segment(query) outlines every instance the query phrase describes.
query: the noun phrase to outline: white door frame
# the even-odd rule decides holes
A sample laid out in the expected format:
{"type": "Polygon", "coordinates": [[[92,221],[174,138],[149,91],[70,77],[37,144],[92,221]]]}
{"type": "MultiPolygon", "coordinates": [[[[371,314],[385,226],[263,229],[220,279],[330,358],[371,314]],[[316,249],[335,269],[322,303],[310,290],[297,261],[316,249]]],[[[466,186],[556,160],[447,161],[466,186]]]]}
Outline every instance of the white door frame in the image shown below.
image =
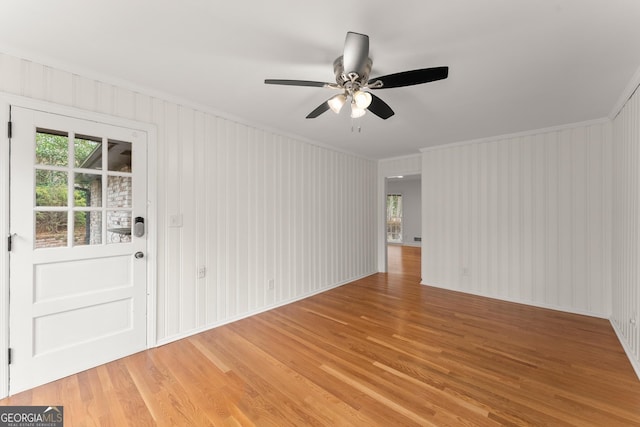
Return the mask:
{"type": "Polygon", "coordinates": [[[147,238],[147,249],[145,255],[147,263],[147,348],[155,347],[157,342],[156,328],[157,308],[157,254],[158,240],[157,173],[157,130],[154,124],[140,122],[85,110],[0,92],[0,170],[2,174],[0,181],[0,234],[2,238],[2,251],[4,255],[0,257],[0,399],[9,395],[9,369],[8,360],[9,338],[9,253],[7,249],[7,238],[10,232],[9,224],[10,154],[8,128],[10,105],[37,110],[144,131],[148,136],[147,153],[147,218],[146,222],[147,238]]]}

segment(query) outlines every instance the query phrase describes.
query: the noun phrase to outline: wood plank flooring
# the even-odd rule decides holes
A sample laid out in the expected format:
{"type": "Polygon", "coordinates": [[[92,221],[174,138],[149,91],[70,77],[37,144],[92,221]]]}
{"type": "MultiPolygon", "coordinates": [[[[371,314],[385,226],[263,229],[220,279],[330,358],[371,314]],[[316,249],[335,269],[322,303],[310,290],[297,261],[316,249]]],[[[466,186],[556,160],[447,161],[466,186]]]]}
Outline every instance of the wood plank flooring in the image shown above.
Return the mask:
{"type": "Polygon", "coordinates": [[[640,426],[640,384],[608,321],[498,301],[419,285],[419,264],[407,262],[402,274],[390,267],[388,274],[377,274],[324,293],[151,350],[145,351],[2,400],[0,405],[64,405],[65,426],[340,426],[640,426]]]}

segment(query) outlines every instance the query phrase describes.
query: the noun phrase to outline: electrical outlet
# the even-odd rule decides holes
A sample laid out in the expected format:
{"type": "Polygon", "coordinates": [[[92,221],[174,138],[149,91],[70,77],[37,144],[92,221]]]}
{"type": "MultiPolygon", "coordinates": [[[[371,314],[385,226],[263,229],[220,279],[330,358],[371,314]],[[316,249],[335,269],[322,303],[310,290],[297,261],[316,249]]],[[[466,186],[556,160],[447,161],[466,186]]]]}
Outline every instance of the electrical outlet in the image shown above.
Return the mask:
{"type": "Polygon", "coordinates": [[[274,290],[275,286],[274,279],[269,279],[268,282],[267,286],[268,290],[274,290]]]}
{"type": "Polygon", "coordinates": [[[206,275],[206,267],[202,266],[198,268],[198,278],[204,278],[206,275]]]}

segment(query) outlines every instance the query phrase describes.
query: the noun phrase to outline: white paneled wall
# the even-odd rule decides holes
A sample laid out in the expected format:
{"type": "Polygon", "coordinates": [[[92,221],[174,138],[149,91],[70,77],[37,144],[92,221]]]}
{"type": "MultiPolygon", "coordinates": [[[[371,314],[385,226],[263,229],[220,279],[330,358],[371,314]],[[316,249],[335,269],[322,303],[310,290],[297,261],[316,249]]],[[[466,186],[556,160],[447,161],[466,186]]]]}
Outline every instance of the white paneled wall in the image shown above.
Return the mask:
{"type": "Polygon", "coordinates": [[[186,106],[6,55],[0,54],[0,91],[157,125],[158,212],[157,333],[158,342],[165,342],[282,304],[376,272],[376,238],[377,162],[334,151],[223,118],[186,106]],[[169,227],[169,217],[182,214],[183,227],[169,227]],[[198,267],[206,267],[206,277],[198,279],[198,267]],[[267,284],[272,278],[275,290],[269,290],[267,284]]]}
{"type": "Polygon", "coordinates": [[[640,329],[638,328],[640,308],[639,276],[640,218],[640,95],[636,92],[614,120],[614,161],[616,166],[614,170],[613,213],[613,276],[612,281],[613,295],[612,316],[611,320],[639,376],[640,376],[640,329]]]}
{"type": "Polygon", "coordinates": [[[607,121],[519,136],[424,150],[422,154],[423,222],[422,283],[496,298],[605,317],[611,313],[611,284],[612,158],[611,125],[607,121]]]}

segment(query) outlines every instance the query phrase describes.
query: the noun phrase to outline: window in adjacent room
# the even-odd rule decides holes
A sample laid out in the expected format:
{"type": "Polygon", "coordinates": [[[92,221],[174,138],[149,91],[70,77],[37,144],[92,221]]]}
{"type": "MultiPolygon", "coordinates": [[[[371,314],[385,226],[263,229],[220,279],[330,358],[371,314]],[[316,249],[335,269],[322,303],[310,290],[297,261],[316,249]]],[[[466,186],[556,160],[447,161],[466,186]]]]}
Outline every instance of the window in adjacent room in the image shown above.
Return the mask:
{"type": "Polygon", "coordinates": [[[387,243],[402,243],[402,194],[387,194],[387,243]]]}

